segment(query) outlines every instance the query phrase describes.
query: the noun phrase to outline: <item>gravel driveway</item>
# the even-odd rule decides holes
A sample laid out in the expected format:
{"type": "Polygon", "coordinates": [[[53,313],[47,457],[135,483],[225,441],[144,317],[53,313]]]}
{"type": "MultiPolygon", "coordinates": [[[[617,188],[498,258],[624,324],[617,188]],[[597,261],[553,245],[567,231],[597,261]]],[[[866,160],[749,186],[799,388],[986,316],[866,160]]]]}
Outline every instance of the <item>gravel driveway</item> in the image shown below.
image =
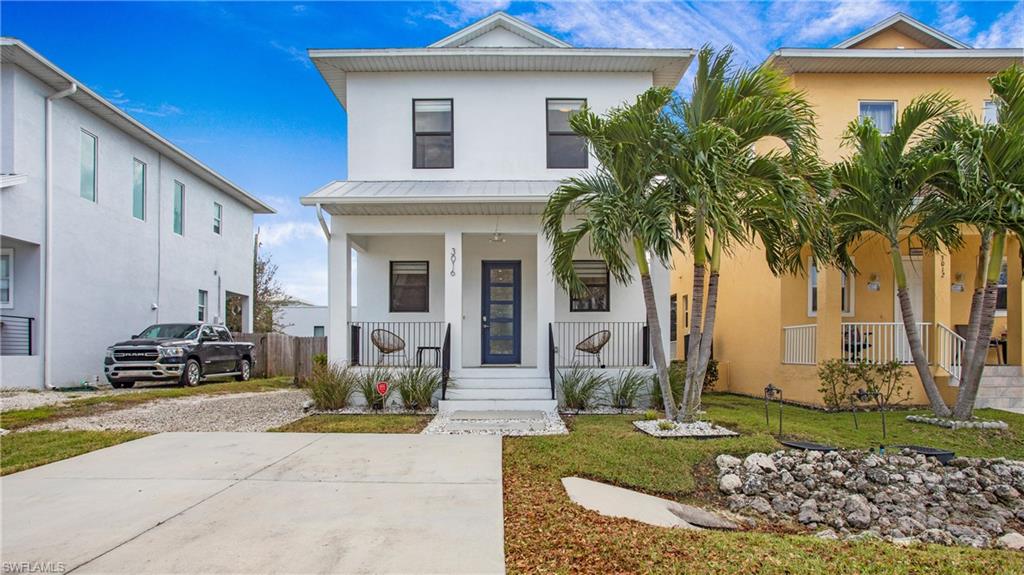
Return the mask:
{"type": "Polygon", "coordinates": [[[157,400],[129,408],[87,416],[71,418],[24,428],[25,431],[44,430],[126,430],[152,432],[259,432],[280,426],[301,418],[305,415],[302,408],[303,404],[310,396],[303,390],[285,390],[282,391],[245,393],[226,395],[198,396],[157,400]]]}

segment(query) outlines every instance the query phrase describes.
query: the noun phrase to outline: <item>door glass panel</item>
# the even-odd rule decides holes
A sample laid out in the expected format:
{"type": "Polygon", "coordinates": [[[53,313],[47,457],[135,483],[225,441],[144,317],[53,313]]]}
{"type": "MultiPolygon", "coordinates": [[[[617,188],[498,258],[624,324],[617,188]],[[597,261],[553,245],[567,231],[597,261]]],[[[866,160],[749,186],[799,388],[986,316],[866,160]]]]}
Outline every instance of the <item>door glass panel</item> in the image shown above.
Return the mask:
{"type": "Polygon", "coordinates": [[[514,288],[510,286],[506,287],[490,287],[490,299],[493,301],[513,301],[514,295],[514,288]]]}
{"type": "Polygon", "coordinates": [[[489,342],[489,353],[496,355],[509,355],[513,354],[513,340],[509,339],[496,339],[489,342]]]}
{"type": "Polygon", "coordinates": [[[514,308],[512,304],[490,304],[490,317],[494,319],[513,319],[513,312],[514,308]]]}
{"type": "Polygon", "coordinates": [[[490,325],[490,334],[492,337],[501,336],[506,336],[510,337],[514,335],[513,327],[513,323],[509,322],[499,322],[490,325]]]}
{"type": "Polygon", "coordinates": [[[490,271],[490,281],[493,283],[509,284],[513,282],[513,270],[509,268],[492,268],[490,271]]]}

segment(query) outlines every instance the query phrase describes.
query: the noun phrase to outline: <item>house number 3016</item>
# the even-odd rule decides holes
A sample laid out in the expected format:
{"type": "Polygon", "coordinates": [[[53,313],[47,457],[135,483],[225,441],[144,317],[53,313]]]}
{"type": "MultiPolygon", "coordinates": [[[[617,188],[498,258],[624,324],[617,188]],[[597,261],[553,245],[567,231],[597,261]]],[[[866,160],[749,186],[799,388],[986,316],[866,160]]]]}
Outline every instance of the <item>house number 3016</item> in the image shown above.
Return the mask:
{"type": "Polygon", "coordinates": [[[455,266],[457,258],[456,257],[456,249],[451,247],[450,260],[452,267],[450,273],[451,278],[456,276],[455,266]]]}

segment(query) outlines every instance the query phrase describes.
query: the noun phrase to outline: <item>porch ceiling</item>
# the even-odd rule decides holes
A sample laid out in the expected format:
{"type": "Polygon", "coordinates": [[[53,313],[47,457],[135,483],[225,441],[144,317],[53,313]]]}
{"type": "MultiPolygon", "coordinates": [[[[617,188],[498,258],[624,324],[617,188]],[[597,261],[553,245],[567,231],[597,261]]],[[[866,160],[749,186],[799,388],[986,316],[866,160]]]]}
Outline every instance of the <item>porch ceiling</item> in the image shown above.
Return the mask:
{"type": "Polygon", "coordinates": [[[300,200],[303,205],[321,205],[328,213],[336,215],[516,215],[541,213],[548,198],[558,187],[559,181],[495,180],[482,181],[334,181],[300,200]]]}

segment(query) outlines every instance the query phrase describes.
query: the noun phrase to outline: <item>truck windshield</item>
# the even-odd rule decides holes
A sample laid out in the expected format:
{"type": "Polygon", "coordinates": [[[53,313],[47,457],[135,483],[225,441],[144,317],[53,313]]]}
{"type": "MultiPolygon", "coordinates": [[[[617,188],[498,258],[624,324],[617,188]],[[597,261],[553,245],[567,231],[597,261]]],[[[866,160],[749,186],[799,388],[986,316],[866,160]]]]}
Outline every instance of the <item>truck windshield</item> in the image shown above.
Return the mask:
{"type": "Polygon", "coordinates": [[[200,326],[197,324],[157,324],[148,327],[140,333],[137,337],[141,339],[193,339],[200,326]]]}

